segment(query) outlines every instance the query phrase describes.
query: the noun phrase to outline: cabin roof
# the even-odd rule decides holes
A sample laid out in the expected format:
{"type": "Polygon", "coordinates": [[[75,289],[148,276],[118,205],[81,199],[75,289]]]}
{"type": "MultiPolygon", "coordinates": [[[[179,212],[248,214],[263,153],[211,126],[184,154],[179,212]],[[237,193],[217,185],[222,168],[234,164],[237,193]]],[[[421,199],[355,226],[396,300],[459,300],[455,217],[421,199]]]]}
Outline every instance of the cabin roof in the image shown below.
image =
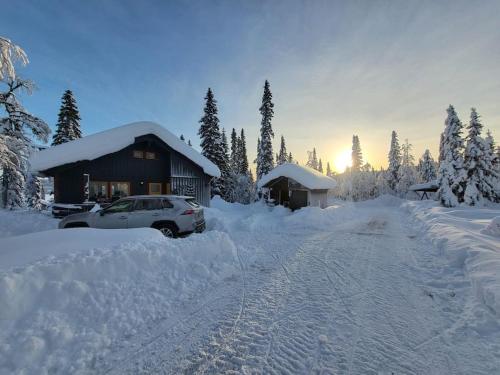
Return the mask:
{"type": "Polygon", "coordinates": [[[322,190],[335,188],[336,182],[333,178],[326,176],[319,172],[310,168],[291,163],[285,163],[276,167],[267,174],[262,177],[258,182],[258,187],[266,187],[267,184],[276,179],[282,177],[291,178],[308,189],[313,190],[322,190]]]}
{"type": "Polygon", "coordinates": [[[206,174],[215,177],[220,177],[220,172],[217,166],[190,146],[159,124],[152,122],[136,122],[86,136],[82,138],[48,148],[34,153],[30,160],[31,169],[35,172],[40,172],[69,163],[87,160],[93,160],[105,155],[116,152],[134,143],[136,138],[144,135],[151,134],[155,135],[173,149],[183,155],[194,163],[200,166],[206,174]]]}

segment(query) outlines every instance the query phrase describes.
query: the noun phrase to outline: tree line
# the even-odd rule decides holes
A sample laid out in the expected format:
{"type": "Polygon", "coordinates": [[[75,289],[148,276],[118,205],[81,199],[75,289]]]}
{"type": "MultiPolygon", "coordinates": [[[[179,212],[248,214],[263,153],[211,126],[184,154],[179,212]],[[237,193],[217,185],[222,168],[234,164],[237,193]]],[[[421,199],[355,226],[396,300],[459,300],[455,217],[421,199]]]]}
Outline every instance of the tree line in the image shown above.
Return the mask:
{"type": "Polygon", "coordinates": [[[447,110],[444,130],[441,134],[438,161],[434,160],[428,148],[423,154],[416,165],[411,146],[407,139],[401,146],[396,132],[392,130],[387,170],[381,169],[377,171],[367,163],[363,165],[361,148],[358,135],[354,135],[352,145],[352,166],[343,174],[336,176],[339,182],[335,194],[340,198],[357,200],[370,199],[382,194],[391,194],[406,198],[411,194],[410,187],[418,183],[431,183],[437,186],[437,198],[443,206],[453,207],[461,203],[469,205],[481,205],[487,202],[500,202],[500,147],[496,146],[493,136],[489,130],[482,137],[483,127],[475,107],[471,109],[470,120],[466,128],[467,133],[464,137],[464,127],[452,105],[447,110]]]}

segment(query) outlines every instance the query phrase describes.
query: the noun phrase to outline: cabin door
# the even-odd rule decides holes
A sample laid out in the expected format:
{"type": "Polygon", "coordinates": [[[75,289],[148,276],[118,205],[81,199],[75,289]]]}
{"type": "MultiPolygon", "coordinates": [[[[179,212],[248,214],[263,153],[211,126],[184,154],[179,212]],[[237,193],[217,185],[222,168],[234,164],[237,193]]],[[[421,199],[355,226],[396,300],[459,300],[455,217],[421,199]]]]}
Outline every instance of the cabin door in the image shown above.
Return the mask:
{"type": "Polygon", "coordinates": [[[307,206],[308,193],[307,191],[299,190],[293,190],[290,199],[290,208],[292,209],[296,209],[307,206]]]}

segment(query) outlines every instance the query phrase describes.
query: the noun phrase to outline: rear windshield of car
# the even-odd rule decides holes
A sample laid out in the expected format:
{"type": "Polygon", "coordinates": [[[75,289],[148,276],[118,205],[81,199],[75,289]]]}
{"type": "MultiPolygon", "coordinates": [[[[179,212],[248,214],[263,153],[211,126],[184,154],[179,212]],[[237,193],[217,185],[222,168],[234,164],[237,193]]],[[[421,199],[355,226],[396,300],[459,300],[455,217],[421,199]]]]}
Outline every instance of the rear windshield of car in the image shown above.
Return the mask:
{"type": "Polygon", "coordinates": [[[200,206],[200,204],[193,198],[189,198],[184,200],[192,207],[195,208],[199,208],[200,206]]]}

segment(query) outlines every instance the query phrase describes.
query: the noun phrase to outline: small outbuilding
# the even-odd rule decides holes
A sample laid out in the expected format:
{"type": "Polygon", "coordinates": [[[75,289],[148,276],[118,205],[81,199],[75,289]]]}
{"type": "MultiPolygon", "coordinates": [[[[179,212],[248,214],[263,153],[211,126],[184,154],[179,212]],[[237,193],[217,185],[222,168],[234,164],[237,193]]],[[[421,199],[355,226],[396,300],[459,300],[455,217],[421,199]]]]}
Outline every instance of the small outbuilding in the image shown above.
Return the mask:
{"type": "Polygon", "coordinates": [[[221,176],[218,167],[161,125],[151,122],[137,122],[104,131],[39,151],[32,156],[30,163],[33,170],[41,175],[54,178],[54,187],[55,203],[78,204],[89,201],[106,203],[128,195],[163,194],[188,195],[196,198],[201,204],[208,206],[210,202],[210,179],[221,176]]]}
{"type": "Polygon", "coordinates": [[[329,190],[335,188],[336,182],[333,178],[326,176],[319,172],[310,168],[291,163],[286,163],[278,166],[262,177],[258,183],[258,187],[267,191],[268,197],[274,203],[294,209],[309,206],[315,206],[323,208],[327,207],[327,194],[329,190]]]}

